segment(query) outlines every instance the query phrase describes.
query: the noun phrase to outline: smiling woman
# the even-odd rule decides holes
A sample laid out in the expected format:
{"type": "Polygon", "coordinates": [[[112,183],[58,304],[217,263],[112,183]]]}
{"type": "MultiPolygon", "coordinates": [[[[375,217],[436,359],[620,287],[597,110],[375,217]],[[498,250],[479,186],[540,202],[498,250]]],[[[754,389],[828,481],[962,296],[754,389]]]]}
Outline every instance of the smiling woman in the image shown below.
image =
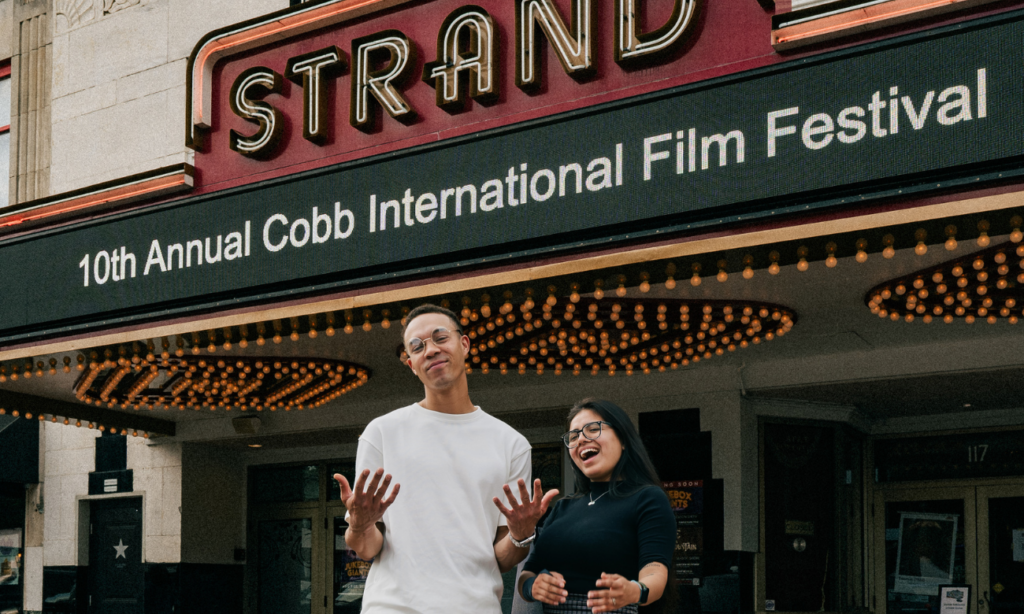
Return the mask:
{"type": "Polygon", "coordinates": [[[648,605],[658,601],[663,611],[671,611],[666,589],[671,587],[669,572],[676,534],[672,510],[651,462],[635,428],[624,411],[614,403],[598,400],[583,400],[569,411],[569,429],[562,438],[572,458],[577,494],[559,501],[541,522],[534,552],[527,561],[520,581],[520,592],[524,599],[543,602],[545,613],[578,612],[610,612],[637,613],[637,605],[648,605]]]}

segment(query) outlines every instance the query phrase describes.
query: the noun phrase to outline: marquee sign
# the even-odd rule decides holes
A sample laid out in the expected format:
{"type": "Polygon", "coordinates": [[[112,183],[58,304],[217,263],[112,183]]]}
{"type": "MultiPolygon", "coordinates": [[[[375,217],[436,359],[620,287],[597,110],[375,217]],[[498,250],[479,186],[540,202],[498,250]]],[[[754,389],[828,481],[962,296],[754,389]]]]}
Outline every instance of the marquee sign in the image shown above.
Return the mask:
{"type": "Polygon", "coordinates": [[[187,144],[194,149],[197,186],[208,191],[346,161],[553,114],[693,80],[780,60],[770,47],[770,15],[751,0],[727,7],[701,0],[480,0],[471,5],[464,0],[319,0],[210,33],[198,43],[189,60],[187,144]],[[750,32],[763,32],[753,44],[750,32]]]}
{"type": "MultiPolygon", "coordinates": [[[[603,240],[630,232],[634,236],[714,223],[742,214],[746,220],[770,216],[796,199],[823,206],[830,194],[869,194],[880,187],[934,185],[935,178],[973,177],[997,165],[1012,175],[1024,153],[1024,46],[1024,11],[889,42],[627,100],[310,171],[248,187],[224,191],[1,242],[0,343],[70,324],[79,327],[133,318],[270,299],[296,292],[318,292],[396,276],[426,266],[438,271],[480,258],[494,262],[513,254],[603,240]]],[[[311,74],[318,63],[331,61],[318,47],[305,56],[293,56],[289,79],[311,74]]]]}

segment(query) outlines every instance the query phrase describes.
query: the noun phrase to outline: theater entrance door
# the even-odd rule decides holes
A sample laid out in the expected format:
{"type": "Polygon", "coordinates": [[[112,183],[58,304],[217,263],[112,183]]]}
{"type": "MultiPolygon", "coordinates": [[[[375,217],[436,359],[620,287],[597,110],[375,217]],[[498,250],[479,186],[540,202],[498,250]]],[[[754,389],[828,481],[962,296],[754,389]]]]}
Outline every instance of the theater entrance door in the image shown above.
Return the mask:
{"type": "Polygon", "coordinates": [[[871,609],[877,614],[939,614],[939,590],[941,586],[970,586],[964,598],[969,600],[968,614],[1024,614],[1024,480],[995,482],[963,483],[950,486],[910,486],[889,484],[876,490],[872,508],[874,577],[871,609]]]}

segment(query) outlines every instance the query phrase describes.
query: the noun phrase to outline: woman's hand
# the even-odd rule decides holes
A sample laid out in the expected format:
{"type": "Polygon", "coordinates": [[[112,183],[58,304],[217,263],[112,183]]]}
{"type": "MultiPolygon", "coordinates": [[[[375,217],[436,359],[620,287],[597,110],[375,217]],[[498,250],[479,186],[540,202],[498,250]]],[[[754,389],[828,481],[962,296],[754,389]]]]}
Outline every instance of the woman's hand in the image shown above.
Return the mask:
{"type": "Polygon", "coordinates": [[[595,586],[606,589],[589,591],[587,595],[587,605],[594,614],[613,611],[640,600],[641,588],[621,575],[602,573],[595,586]]]}
{"type": "Polygon", "coordinates": [[[550,605],[556,605],[565,603],[567,592],[564,588],[565,584],[563,576],[557,572],[547,572],[537,576],[532,588],[532,597],[537,601],[550,605]]]}

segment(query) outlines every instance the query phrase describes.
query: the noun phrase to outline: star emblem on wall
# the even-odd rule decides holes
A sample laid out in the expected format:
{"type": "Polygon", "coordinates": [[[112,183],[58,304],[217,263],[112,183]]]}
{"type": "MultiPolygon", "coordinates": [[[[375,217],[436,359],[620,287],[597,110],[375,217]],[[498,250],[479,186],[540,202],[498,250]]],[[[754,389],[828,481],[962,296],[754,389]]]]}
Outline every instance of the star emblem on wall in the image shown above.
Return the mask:
{"type": "Polygon", "coordinates": [[[119,538],[119,544],[112,547],[116,550],[115,560],[117,558],[127,558],[125,553],[129,546],[123,544],[123,540],[119,538]]]}

